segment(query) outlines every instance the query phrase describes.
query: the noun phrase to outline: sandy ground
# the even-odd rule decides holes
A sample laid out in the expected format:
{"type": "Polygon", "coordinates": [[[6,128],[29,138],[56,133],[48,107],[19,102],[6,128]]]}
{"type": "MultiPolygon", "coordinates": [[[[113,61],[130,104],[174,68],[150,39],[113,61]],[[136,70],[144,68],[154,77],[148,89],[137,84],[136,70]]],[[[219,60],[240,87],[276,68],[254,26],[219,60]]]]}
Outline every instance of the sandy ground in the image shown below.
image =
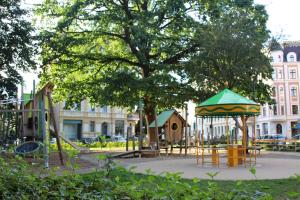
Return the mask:
{"type": "MultiPolygon", "coordinates": [[[[190,155],[186,157],[182,156],[162,156],[155,158],[138,158],[116,159],[117,163],[127,168],[135,167],[134,171],[140,173],[145,173],[146,169],[151,169],[154,173],[159,174],[165,172],[180,172],[184,178],[192,178],[197,177],[201,179],[207,179],[211,178],[206,173],[219,172],[215,179],[222,180],[240,180],[263,179],[277,179],[288,178],[296,174],[300,174],[300,153],[280,152],[262,152],[261,156],[257,158],[257,162],[255,166],[256,170],[256,176],[250,173],[250,165],[229,168],[226,164],[226,158],[221,158],[219,167],[213,166],[209,163],[197,165],[195,156],[190,155]]],[[[91,163],[93,165],[97,164],[96,154],[87,154],[85,155],[81,155],[81,159],[91,163]]]]}

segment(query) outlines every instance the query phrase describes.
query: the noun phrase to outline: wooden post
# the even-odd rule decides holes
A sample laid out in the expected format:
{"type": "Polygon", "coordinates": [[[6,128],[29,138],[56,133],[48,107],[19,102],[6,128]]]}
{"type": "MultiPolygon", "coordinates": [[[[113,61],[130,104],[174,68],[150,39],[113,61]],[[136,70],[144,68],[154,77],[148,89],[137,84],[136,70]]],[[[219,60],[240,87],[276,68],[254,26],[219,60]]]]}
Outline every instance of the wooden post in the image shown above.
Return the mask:
{"type": "Polygon", "coordinates": [[[159,139],[158,124],[157,119],[156,106],[155,106],[154,110],[155,124],[155,128],[156,142],[157,150],[161,151],[160,150],[159,143],[159,139]]]}
{"type": "Polygon", "coordinates": [[[230,136],[229,129],[228,121],[228,117],[226,114],[226,124],[225,128],[227,141],[227,166],[231,165],[229,164],[230,162],[229,163],[230,158],[229,160],[230,154],[229,156],[230,142],[229,134],[230,136]]]}
{"type": "Polygon", "coordinates": [[[131,123],[130,125],[130,134],[132,138],[133,145],[133,149],[135,152],[135,137],[133,135],[133,127],[131,123]]]}
{"type": "MultiPolygon", "coordinates": [[[[37,135],[36,133],[36,129],[35,124],[38,123],[34,120],[36,120],[36,112],[33,111],[32,114],[33,132],[34,139],[35,139],[37,135]]],[[[31,108],[36,109],[36,105],[35,92],[35,80],[33,80],[33,93],[32,97],[33,99],[32,103],[33,101],[33,107],[31,108]]]]}
{"type": "Polygon", "coordinates": [[[184,123],[182,123],[181,129],[181,133],[180,146],[180,157],[182,153],[182,148],[183,134],[183,130],[184,132],[183,126],[184,128],[184,123]]]}
{"type": "Polygon", "coordinates": [[[186,104],[185,107],[185,115],[186,113],[185,120],[185,156],[187,156],[187,152],[188,144],[187,145],[188,141],[188,104],[186,104]]]}
{"type": "Polygon", "coordinates": [[[199,161],[198,143],[198,142],[200,138],[199,136],[198,138],[197,124],[198,126],[197,122],[198,124],[197,120],[198,122],[197,117],[197,115],[195,116],[196,120],[196,126],[195,130],[196,128],[195,135],[195,139],[194,143],[196,150],[197,166],[199,163],[198,159],[199,161]]]}
{"type": "Polygon", "coordinates": [[[204,119],[202,116],[202,133],[201,138],[202,146],[201,144],[202,148],[202,166],[204,163],[204,119]]]}
{"type": "Polygon", "coordinates": [[[139,105],[139,117],[140,121],[139,126],[140,126],[139,139],[139,148],[137,149],[142,150],[143,146],[143,134],[142,130],[143,126],[143,122],[142,107],[142,103],[140,100],[139,105]]]}
{"type": "Polygon", "coordinates": [[[45,168],[49,168],[49,164],[48,145],[49,145],[47,140],[46,125],[45,115],[46,115],[45,109],[45,105],[44,90],[41,94],[41,126],[43,138],[44,150],[44,155],[45,163],[44,161],[45,168]]]}
{"type": "Polygon", "coordinates": [[[56,138],[56,142],[58,147],[58,149],[61,165],[63,166],[64,164],[62,152],[62,150],[59,134],[57,126],[56,121],[54,114],[55,114],[54,112],[52,100],[51,95],[52,94],[48,92],[47,96],[48,98],[50,110],[50,117],[53,122],[54,132],[56,138]]]}
{"type": "Polygon", "coordinates": [[[254,125],[253,138],[254,148],[255,152],[254,150],[254,155],[255,165],[256,163],[256,155],[257,157],[256,153],[257,149],[256,140],[256,117],[254,114],[254,125]]]}
{"type": "Polygon", "coordinates": [[[22,123],[21,129],[22,137],[24,137],[24,120],[25,116],[24,111],[24,90],[23,81],[21,84],[21,106],[22,112],[21,125],[22,123]]]}
{"type": "Polygon", "coordinates": [[[246,168],[246,126],[245,115],[242,116],[243,124],[243,135],[242,139],[243,137],[243,142],[242,142],[243,144],[243,148],[242,146],[243,150],[243,158],[245,165],[246,168]]]}
{"type": "Polygon", "coordinates": [[[129,126],[126,131],[126,151],[128,151],[129,135],[129,131],[128,128],[129,130],[129,126]]]}

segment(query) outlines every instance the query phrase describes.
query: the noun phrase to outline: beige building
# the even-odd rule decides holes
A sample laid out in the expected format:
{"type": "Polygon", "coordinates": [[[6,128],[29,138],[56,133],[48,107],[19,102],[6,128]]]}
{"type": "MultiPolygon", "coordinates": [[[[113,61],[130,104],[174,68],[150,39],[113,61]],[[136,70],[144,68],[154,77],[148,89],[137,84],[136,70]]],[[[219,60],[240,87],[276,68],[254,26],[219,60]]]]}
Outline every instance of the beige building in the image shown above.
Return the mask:
{"type": "MultiPolygon", "coordinates": [[[[94,138],[100,135],[112,136],[115,135],[125,136],[129,123],[127,119],[127,111],[124,109],[106,106],[102,107],[96,107],[91,104],[86,100],[83,100],[80,105],[75,105],[70,109],[65,109],[65,103],[58,103],[57,105],[59,124],[59,129],[62,135],[67,138],[74,140],[85,138],[94,138]]],[[[132,126],[133,131],[135,126],[132,126]]]]}

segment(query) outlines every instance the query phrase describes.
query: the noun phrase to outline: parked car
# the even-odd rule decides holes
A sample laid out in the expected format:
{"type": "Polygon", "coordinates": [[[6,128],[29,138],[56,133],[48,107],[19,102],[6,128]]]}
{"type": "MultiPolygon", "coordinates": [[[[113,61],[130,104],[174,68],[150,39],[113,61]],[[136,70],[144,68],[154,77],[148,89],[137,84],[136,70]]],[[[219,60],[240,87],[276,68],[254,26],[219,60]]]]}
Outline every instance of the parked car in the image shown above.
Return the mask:
{"type": "Polygon", "coordinates": [[[87,144],[91,144],[95,142],[98,142],[98,138],[97,137],[95,138],[84,138],[82,139],[82,143],[87,144]]]}
{"type": "Polygon", "coordinates": [[[119,142],[126,142],[126,139],[123,137],[119,135],[114,135],[116,136],[112,136],[112,141],[119,142]]]}
{"type": "Polygon", "coordinates": [[[258,137],[257,140],[285,140],[286,138],[285,136],[277,134],[276,135],[272,134],[267,134],[269,135],[263,135],[258,137]]]}
{"type": "Polygon", "coordinates": [[[300,140],[300,134],[296,134],[298,135],[295,135],[290,139],[295,140],[300,140]]]}

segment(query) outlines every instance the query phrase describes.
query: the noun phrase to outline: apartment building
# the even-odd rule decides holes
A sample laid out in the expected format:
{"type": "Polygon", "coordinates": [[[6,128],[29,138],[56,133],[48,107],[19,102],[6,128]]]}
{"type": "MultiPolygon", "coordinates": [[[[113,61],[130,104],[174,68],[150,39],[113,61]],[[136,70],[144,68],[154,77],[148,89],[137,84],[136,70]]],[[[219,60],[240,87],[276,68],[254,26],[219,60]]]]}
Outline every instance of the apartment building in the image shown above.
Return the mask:
{"type": "MultiPolygon", "coordinates": [[[[67,109],[64,102],[57,104],[58,112],[59,113],[57,117],[59,121],[59,129],[63,136],[72,140],[75,140],[85,138],[93,138],[102,135],[110,136],[117,135],[125,136],[127,129],[130,125],[128,121],[127,114],[127,110],[119,108],[106,106],[100,107],[95,106],[87,101],[89,100],[83,100],[80,104],[76,104],[71,108],[67,109]]],[[[133,130],[134,125],[131,124],[133,130]]]]}
{"type": "Polygon", "coordinates": [[[277,45],[277,48],[273,49],[271,53],[271,63],[274,69],[273,74],[273,80],[272,84],[274,89],[273,96],[276,104],[271,106],[267,105],[262,106],[261,110],[261,114],[258,118],[257,131],[260,134],[281,134],[289,138],[296,134],[297,134],[297,121],[300,120],[299,108],[300,98],[299,94],[300,82],[300,41],[288,41],[290,42],[285,42],[281,45],[277,45]]]}

